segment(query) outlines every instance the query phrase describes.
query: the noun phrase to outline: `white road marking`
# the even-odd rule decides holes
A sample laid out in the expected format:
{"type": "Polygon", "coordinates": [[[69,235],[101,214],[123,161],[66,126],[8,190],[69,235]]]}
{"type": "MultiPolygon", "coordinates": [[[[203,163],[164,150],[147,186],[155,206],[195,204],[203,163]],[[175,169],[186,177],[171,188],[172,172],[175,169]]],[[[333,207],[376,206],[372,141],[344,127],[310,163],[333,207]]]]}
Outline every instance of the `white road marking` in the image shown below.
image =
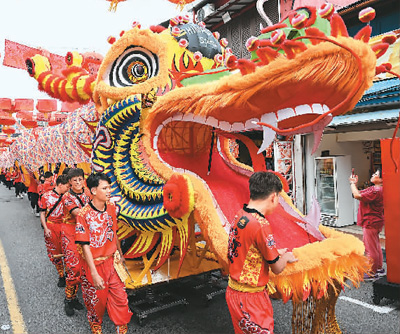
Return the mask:
{"type": "Polygon", "coordinates": [[[396,309],[397,308],[386,306],[379,306],[373,305],[360,301],[359,300],[344,296],[340,296],[339,299],[341,299],[370,309],[377,313],[386,314],[396,309]]]}
{"type": "Polygon", "coordinates": [[[26,333],[25,325],[21,311],[19,307],[17,296],[9,268],[3,246],[0,240],[0,273],[3,280],[3,284],[6,296],[9,312],[13,330],[13,333],[26,333]]]}

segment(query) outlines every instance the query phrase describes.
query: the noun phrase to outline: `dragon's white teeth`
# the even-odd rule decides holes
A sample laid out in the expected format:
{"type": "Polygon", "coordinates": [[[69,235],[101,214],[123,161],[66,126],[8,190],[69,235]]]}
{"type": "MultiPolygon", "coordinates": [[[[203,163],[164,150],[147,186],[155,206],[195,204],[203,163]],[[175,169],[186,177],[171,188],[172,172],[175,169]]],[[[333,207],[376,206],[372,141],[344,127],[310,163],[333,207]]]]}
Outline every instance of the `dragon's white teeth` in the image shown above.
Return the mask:
{"type": "Polygon", "coordinates": [[[263,127],[263,141],[257,153],[258,154],[262,153],[264,151],[270,146],[273,141],[275,137],[275,131],[268,127],[263,127]]]}
{"type": "Polygon", "coordinates": [[[253,118],[251,119],[247,121],[246,121],[245,125],[245,129],[247,130],[254,129],[260,126],[257,124],[259,121],[259,119],[253,118]]]}
{"type": "Polygon", "coordinates": [[[324,113],[330,110],[330,108],[326,105],[324,104],[322,108],[323,108],[323,111],[324,113]]]}
{"type": "Polygon", "coordinates": [[[219,128],[225,131],[231,131],[231,124],[228,122],[224,121],[220,121],[219,124],[219,128]]]}
{"type": "Polygon", "coordinates": [[[321,114],[323,113],[323,109],[321,104],[312,104],[312,109],[314,114],[315,113],[321,114]]]}
{"type": "Polygon", "coordinates": [[[218,127],[218,122],[219,124],[218,120],[213,117],[208,117],[206,121],[206,124],[213,127],[218,127]]]}
{"type": "Polygon", "coordinates": [[[192,122],[194,119],[194,115],[190,113],[189,114],[185,114],[182,120],[188,122],[192,122]]]}
{"type": "Polygon", "coordinates": [[[308,104],[304,104],[304,105],[297,106],[295,109],[296,115],[298,115],[311,114],[313,111],[309,105],[308,104]]]}
{"type": "Polygon", "coordinates": [[[161,124],[160,126],[158,126],[155,132],[155,137],[159,137],[158,136],[160,133],[163,127],[161,124]]]}
{"type": "Polygon", "coordinates": [[[177,121],[181,121],[183,118],[183,114],[181,113],[177,113],[172,116],[172,120],[177,121]]]}
{"type": "Polygon", "coordinates": [[[286,108],[278,111],[277,114],[278,121],[281,121],[295,116],[295,113],[293,108],[286,108]]]}
{"type": "Polygon", "coordinates": [[[201,124],[205,124],[205,117],[201,115],[195,115],[193,119],[195,123],[196,122],[201,124]]]}
{"type": "MultiPolygon", "coordinates": [[[[266,150],[269,147],[273,141],[275,137],[275,131],[268,127],[263,126],[263,141],[257,153],[259,154],[266,150]]],[[[268,113],[264,114],[261,118],[261,122],[267,124],[269,124],[275,127],[277,126],[277,121],[274,113],[268,113]]]]}
{"type": "Polygon", "coordinates": [[[236,123],[233,123],[232,126],[232,131],[235,132],[239,132],[244,131],[245,127],[243,123],[239,123],[240,122],[236,123]]]}

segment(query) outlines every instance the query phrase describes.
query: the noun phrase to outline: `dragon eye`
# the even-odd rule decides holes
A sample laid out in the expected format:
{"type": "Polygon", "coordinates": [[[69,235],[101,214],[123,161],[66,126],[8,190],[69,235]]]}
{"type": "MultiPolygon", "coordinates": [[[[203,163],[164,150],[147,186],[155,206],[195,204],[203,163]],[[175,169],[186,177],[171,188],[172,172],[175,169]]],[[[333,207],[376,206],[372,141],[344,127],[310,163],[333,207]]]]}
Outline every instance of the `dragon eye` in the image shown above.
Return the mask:
{"type": "Polygon", "coordinates": [[[157,75],[158,71],[158,60],[157,56],[145,48],[134,46],[130,46],[114,61],[109,76],[110,85],[116,87],[126,87],[141,83],[157,75]]]}

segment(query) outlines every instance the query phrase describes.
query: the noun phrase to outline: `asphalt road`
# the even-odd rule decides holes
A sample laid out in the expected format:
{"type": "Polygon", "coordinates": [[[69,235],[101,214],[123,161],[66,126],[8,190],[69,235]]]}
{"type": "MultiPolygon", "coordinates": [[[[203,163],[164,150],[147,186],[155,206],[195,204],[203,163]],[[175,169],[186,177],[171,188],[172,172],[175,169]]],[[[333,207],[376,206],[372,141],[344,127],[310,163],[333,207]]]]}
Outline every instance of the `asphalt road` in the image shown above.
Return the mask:
{"type": "MultiPolygon", "coordinates": [[[[90,332],[85,310],[76,312],[71,318],[66,316],[63,309],[64,291],[57,287],[57,272],[47,257],[43,237],[43,231],[40,226],[39,219],[32,214],[26,196],[22,199],[15,198],[14,192],[0,185],[0,240],[4,250],[2,258],[0,251],[0,334],[18,333],[22,332],[35,334],[54,333],[77,334],[90,332]],[[12,294],[15,287],[15,300],[12,294]]],[[[178,289],[185,293],[190,303],[185,307],[177,307],[164,311],[160,314],[150,315],[141,327],[134,318],[129,325],[129,333],[188,333],[192,334],[211,333],[234,333],[227,307],[223,295],[217,296],[207,303],[191,290],[185,291],[185,284],[178,285],[178,289]]],[[[400,334],[400,303],[384,298],[377,307],[372,302],[372,283],[363,283],[359,289],[351,288],[341,293],[336,308],[337,319],[343,333],[362,334],[400,334]]],[[[273,300],[276,334],[291,334],[291,304],[273,300]]],[[[115,333],[113,324],[106,315],[103,325],[103,333],[115,333]]],[[[138,297],[132,296],[133,301],[138,297]]]]}

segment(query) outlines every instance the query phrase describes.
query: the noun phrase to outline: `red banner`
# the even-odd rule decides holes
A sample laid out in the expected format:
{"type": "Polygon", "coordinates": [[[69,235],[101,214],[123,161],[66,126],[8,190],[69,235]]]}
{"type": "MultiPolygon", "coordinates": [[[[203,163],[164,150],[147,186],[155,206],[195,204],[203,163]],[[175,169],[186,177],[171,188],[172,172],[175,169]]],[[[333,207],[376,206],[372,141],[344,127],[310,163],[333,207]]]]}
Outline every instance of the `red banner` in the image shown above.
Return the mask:
{"type": "Polygon", "coordinates": [[[53,70],[60,70],[66,67],[64,57],[56,54],[51,53],[43,49],[34,48],[5,39],[5,52],[4,56],[3,65],[15,68],[22,69],[26,70],[25,60],[38,54],[45,56],[49,59],[53,70]]]}
{"type": "Polygon", "coordinates": [[[400,232],[400,191],[400,138],[394,138],[391,148],[391,143],[392,139],[381,139],[381,151],[384,199],[385,234],[386,238],[385,246],[386,250],[387,268],[387,280],[388,282],[400,284],[400,263],[399,259],[400,249],[400,244],[399,240],[400,232]],[[396,167],[394,161],[397,163],[397,172],[396,167]]]}

